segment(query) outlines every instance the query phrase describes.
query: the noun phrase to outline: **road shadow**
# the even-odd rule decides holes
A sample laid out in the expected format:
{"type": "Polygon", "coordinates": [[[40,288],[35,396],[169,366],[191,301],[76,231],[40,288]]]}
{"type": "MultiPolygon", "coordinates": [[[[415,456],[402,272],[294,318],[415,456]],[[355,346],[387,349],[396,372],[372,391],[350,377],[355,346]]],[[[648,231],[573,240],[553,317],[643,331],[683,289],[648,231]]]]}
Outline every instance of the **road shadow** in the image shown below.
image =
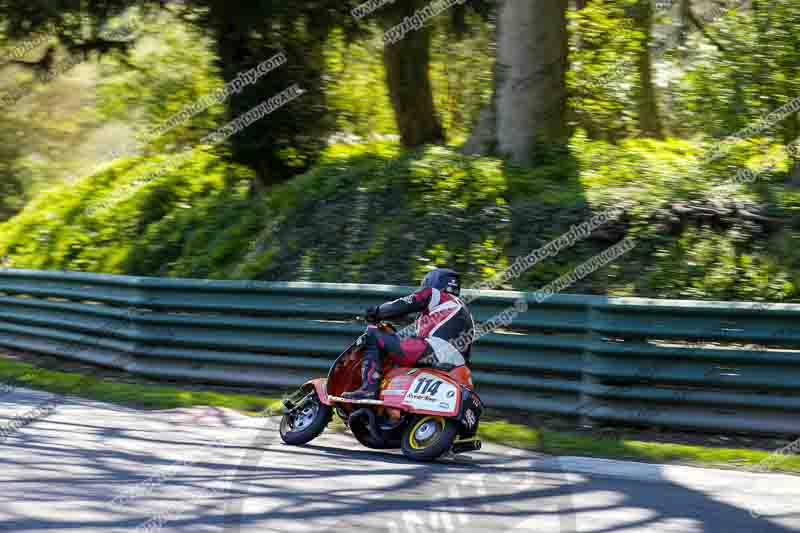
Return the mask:
{"type": "MultiPolygon", "coordinates": [[[[748,508],[721,501],[718,492],[693,489],[664,476],[647,481],[565,471],[557,458],[492,446],[463,459],[424,464],[410,463],[399,452],[362,449],[350,435],[330,432],[303,448],[284,445],[277,436],[275,419],[264,419],[262,429],[246,437],[228,424],[200,428],[188,418],[182,426],[163,413],[104,408],[96,404],[74,405],[67,401],[63,410],[30,425],[0,444],[0,463],[12,482],[0,497],[0,530],[24,532],[111,531],[135,530],[152,516],[152,505],[180,510],[166,516],[160,531],[334,531],[356,529],[393,533],[422,528],[432,531],[552,531],[561,533],[580,532],[602,533],[615,531],[786,532],[793,530],[769,520],[795,520],[796,514],[784,513],[754,519],[748,508]],[[132,487],[147,487],[145,493],[131,495],[122,505],[111,504],[114,496],[132,487]],[[191,463],[175,468],[176,458],[191,458],[191,463]],[[65,506],[72,511],[65,514],[50,511],[65,506]]],[[[29,408],[30,398],[4,396],[3,414],[29,408]]]]}

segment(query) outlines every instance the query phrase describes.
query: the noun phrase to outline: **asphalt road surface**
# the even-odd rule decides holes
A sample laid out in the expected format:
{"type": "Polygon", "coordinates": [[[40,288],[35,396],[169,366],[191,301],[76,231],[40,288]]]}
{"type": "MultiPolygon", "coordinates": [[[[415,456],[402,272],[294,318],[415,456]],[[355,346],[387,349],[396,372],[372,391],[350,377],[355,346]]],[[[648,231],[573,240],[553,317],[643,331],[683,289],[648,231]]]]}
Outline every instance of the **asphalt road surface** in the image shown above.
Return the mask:
{"type": "Polygon", "coordinates": [[[568,457],[553,458],[489,444],[480,452],[433,464],[410,464],[399,452],[367,451],[345,433],[328,432],[306,447],[287,447],[278,438],[275,418],[246,417],[228,410],[207,408],[145,412],[72,398],[53,402],[50,394],[16,389],[0,394],[0,482],[0,531],[25,532],[258,532],[380,531],[388,533],[452,531],[571,533],[625,532],[630,533],[737,533],[800,531],[800,477],[775,474],[760,474],[568,457]]]}

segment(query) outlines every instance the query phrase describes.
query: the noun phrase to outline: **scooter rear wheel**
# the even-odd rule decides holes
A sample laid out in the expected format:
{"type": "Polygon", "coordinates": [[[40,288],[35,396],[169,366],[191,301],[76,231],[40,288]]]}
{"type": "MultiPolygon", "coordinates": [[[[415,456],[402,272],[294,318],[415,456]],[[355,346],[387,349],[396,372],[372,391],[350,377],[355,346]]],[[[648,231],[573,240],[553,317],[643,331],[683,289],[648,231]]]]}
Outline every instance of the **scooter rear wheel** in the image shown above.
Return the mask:
{"type": "Polygon", "coordinates": [[[280,435],[285,444],[296,445],[301,445],[311,441],[322,433],[332,418],[333,412],[332,408],[321,403],[316,394],[311,394],[301,405],[289,412],[284,414],[280,426],[280,435]]]}
{"type": "Polygon", "coordinates": [[[410,459],[417,461],[434,461],[451,448],[459,430],[459,423],[452,419],[439,416],[430,416],[426,415],[418,417],[409,424],[404,431],[401,443],[403,454],[410,459]]]}

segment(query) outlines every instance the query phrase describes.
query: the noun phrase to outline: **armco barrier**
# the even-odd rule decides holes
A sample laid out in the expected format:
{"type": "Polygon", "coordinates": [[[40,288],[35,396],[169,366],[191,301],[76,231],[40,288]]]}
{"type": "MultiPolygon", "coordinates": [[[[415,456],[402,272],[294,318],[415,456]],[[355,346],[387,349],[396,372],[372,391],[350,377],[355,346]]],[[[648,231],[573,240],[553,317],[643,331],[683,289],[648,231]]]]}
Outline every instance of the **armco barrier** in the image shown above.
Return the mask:
{"type": "MultiPolygon", "coordinates": [[[[530,310],[517,318],[509,330],[484,336],[474,346],[473,369],[478,391],[490,406],[578,416],[586,423],[612,421],[697,429],[787,434],[800,434],[800,305],[655,300],[558,294],[540,305],[523,293],[484,290],[470,306],[477,320],[485,320],[526,296],[530,310]]],[[[410,288],[370,285],[186,280],[0,269],[0,346],[113,366],[140,375],[268,386],[289,386],[325,374],[333,358],[363,330],[353,318],[367,306],[410,293],[410,288]]]]}

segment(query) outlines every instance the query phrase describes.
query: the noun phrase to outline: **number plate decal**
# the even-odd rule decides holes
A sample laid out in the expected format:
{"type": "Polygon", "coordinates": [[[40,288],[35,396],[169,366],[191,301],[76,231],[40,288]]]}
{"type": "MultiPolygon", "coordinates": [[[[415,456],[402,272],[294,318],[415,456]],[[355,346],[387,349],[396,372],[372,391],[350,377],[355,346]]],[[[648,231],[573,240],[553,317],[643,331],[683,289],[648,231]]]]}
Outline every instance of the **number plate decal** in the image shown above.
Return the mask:
{"type": "Polygon", "coordinates": [[[449,413],[456,409],[457,395],[456,386],[434,375],[422,373],[413,381],[404,398],[404,403],[416,409],[449,413]]]}

